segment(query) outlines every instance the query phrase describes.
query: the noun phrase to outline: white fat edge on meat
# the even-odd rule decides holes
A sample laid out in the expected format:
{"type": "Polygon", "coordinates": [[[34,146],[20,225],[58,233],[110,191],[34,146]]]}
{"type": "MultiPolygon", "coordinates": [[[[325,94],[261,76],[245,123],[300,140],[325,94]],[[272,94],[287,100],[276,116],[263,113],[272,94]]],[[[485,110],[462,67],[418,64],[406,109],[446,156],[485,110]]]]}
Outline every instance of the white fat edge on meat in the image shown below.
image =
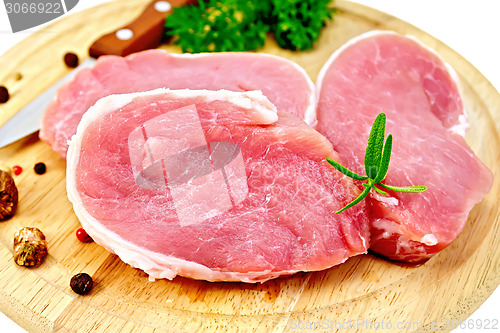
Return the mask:
{"type": "Polygon", "coordinates": [[[113,110],[121,108],[130,103],[136,98],[149,96],[162,95],[166,95],[173,98],[190,98],[203,97],[209,102],[218,100],[231,102],[231,103],[244,109],[258,111],[263,120],[261,124],[272,124],[278,120],[277,111],[276,107],[259,91],[235,92],[223,89],[215,91],[209,90],[192,90],[188,89],[174,90],[166,88],[160,88],[149,91],[124,94],[113,94],[100,99],[85,112],[77,128],[77,132],[82,131],[90,124],[113,110]]]}
{"type": "MultiPolygon", "coordinates": [[[[378,229],[383,230],[382,238],[388,239],[393,234],[402,234],[398,224],[392,221],[385,219],[378,219],[373,222],[373,226],[378,229]]],[[[387,197],[376,192],[370,193],[374,199],[383,203],[390,206],[397,206],[399,203],[398,199],[393,197],[387,197]]],[[[438,242],[437,238],[432,234],[425,234],[419,241],[424,244],[430,246],[435,246],[438,242]]]]}
{"type": "Polygon", "coordinates": [[[372,227],[383,231],[381,235],[382,238],[387,239],[391,237],[394,234],[400,235],[402,233],[400,229],[399,230],[399,225],[393,221],[385,219],[380,218],[378,219],[374,219],[372,222],[372,227]]]}
{"type": "MultiPolygon", "coordinates": [[[[457,73],[454,68],[443,59],[439,53],[419,40],[418,38],[412,35],[407,35],[405,36],[413,40],[421,46],[438,57],[438,58],[444,65],[448,73],[454,82],[457,87],[458,92],[461,100],[463,101],[463,95],[460,88],[460,82],[459,77],[457,73]]],[[[466,132],[470,127],[468,120],[467,111],[462,102],[462,114],[458,118],[458,124],[451,127],[447,129],[449,131],[464,137],[466,132]]]]}
{"type": "MultiPolygon", "coordinates": [[[[358,235],[362,241],[363,247],[366,249],[368,249],[369,245],[367,244],[369,244],[365,238],[365,237],[362,236],[361,232],[358,232],[358,235]]],[[[367,250],[364,252],[367,253],[367,250]]]]}
{"type": "Polygon", "coordinates": [[[437,244],[439,242],[434,234],[427,234],[422,237],[421,242],[422,243],[429,246],[433,246],[437,244]]]}
{"type": "MultiPolygon", "coordinates": [[[[382,231],[382,234],[378,237],[384,239],[388,239],[394,236],[398,237],[398,241],[396,243],[396,249],[395,254],[399,256],[403,253],[405,253],[407,248],[411,248],[409,243],[409,239],[404,236],[403,235],[399,224],[391,220],[386,219],[382,218],[372,220],[372,226],[382,231]]],[[[372,239],[372,243],[373,241],[376,239],[372,239]]]]}
{"type": "MultiPolygon", "coordinates": [[[[372,222],[373,227],[378,229],[383,230],[381,237],[386,239],[390,238],[392,234],[401,234],[401,230],[399,229],[399,225],[392,221],[385,219],[377,219],[372,222]]],[[[393,197],[387,197],[380,194],[374,191],[373,190],[370,194],[372,198],[389,206],[397,206],[399,203],[398,199],[393,197]]]]}
{"type": "MultiPolygon", "coordinates": [[[[391,31],[374,30],[362,34],[351,39],[345,43],[333,53],[321,69],[316,80],[316,93],[315,97],[316,103],[316,108],[318,102],[323,80],[330,66],[341,53],[351,46],[364,39],[370,38],[370,37],[382,34],[388,34],[399,35],[397,32],[391,31]]],[[[460,88],[459,79],[458,75],[452,66],[447,63],[437,52],[422,42],[414,36],[410,35],[404,35],[413,40],[423,47],[437,56],[444,65],[457,87],[461,99],[463,100],[462,94],[460,88]]],[[[464,137],[466,130],[470,127],[467,119],[467,113],[464,106],[462,109],[462,114],[458,117],[459,124],[455,125],[447,130],[464,137]]]]}
{"type": "MultiPolygon", "coordinates": [[[[197,263],[153,252],[140,247],[124,239],[115,233],[110,231],[89,213],[84,207],[80,196],[77,190],[75,171],[79,158],[83,134],[86,128],[92,123],[106,114],[122,107],[133,101],[136,97],[170,93],[176,96],[190,97],[197,96],[195,91],[183,90],[178,91],[161,88],[149,92],[115,95],[111,95],[101,99],[84,114],[75,134],[70,141],[67,156],[67,191],[68,199],[72,202],[74,211],[82,225],[96,243],[102,246],[110,252],[117,254],[121,260],[133,267],[141,269],[147,273],[151,282],[157,279],[172,279],[179,274],[190,277],[199,278],[210,281],[221,281],[264,282],[282,275],[296,273],[296,270],[291,270],[275,272],[268,271],[250,272],[241,273],[237,272],[226,272],[216,271],[197,263]]],[[[264,98],[264,104],[271,103],[259,92],[253,92],[239,93],[227,91],[222,91],[227,96],[231,97],[233,102],[239,102],[235,95],[243,95],[250,96],[254,102],[264,98]]],[[[199,91],[213,100],[220,100],[214,93],[222,92],[199,91]]],[[[267,111],[272,119],[271,114],[275,115],[277,120],[276,109],[267,111]]],[[[245,101],[240,106],[245,107],[250,106],[249,102],[245,101]]]]}
{"type": "Polygon", "coordinates": [[[401,242],[402,239],[406,239],[408,244],[410,240],[415,242],[419,242],[428,246],[433,246],[438,244],[438,240],[435,235],[431,233],[425,234],[422,238],[418,239],[410,239],[404,236],[399,224],[391,220],[385,219],[376,219],[372,222],[372,226],[382,231],[381,238],[388,239],[394,234],[402,236],[400,239],[398,246],[398,252],[400,251],[400,247],[411,246],[407,244],[402,244],[406,242],[401,242]]]}
{"type": "Polygon", "coordinates": [[[465,109],[463,110],[464,114],[460,115],[459,118],[459,124],[455,125],[448,129],[448,131],[452,132],[459,135],[463,137],[465,137],[466,132],[470,127],[469,123],[468,122],[466,113],[465,109]]]}
{"type": "Polygon", "coordinates": [[[389,196],[385,196],[378,193],[379,192],[372,191],[371,196],[378,201],[391,206],[396,206],[399,204],[399,200],[397,198],[389,196]]]}
{"type": "MultiPolygon", "coordinates": [[[[82,131],[90,124],[113,110],[121,108],[130,103],[136,98],[144,96],[151,96],[167,94],[175,98],[184,98],[205,97],[207,102],[218,100],[227,101],[242,108],[250,110],[257,110],[263,118],[262,124],[272,124],[278,120],[277,111],[276,107],[259,91],[235,92],[222,89],[217,91],[205,90],[192,90],[188,89],[174,90],[166,88],[159,88],[150,91],[133,93],[115,94],[104,97],[100,99],[84,113],[77,128],[77,133],[82,131]],[[98,109],[98,113],[91,110],[98,109]]],[[[75,135],[66,142],[70,145],[75,135]]]]}
{"type": "MultiPolygon", "coordinates": [[[[287,63],[293,67],[303,76],[307,83],[309,87],[309,104],[306,110],[305,110],[303,119],[309,126],[313,127],[317,124],[316,107],[317,102],[315,92],[315,86],[313,82],[303,67],[296,63],[288,59],[278,56],[270,54],[264,53],[259,53],[258,52],[259,56],[270,58],[281,61],[287,63]]],[[[163,52],[168,53],[171,57],[179,59],[191,58],[192,59],[211,57],[226,54],[230,54],[234,55],[234,52],[204,53],[191,54],[187,53],[181,54],[177,54],[171,53],[165,50],[158,49],[153,52],[163,52]]],[[[133,58],[134,54],[131,55],[133,58]]]]}

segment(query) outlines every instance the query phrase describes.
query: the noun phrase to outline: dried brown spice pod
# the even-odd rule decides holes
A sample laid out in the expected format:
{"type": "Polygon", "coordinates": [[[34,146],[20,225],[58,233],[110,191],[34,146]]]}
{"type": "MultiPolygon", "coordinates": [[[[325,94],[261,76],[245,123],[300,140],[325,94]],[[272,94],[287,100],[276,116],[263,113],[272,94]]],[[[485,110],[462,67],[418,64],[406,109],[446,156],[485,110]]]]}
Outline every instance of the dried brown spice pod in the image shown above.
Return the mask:
{"type": "Polygon", "coordinates": [[[3,171],[5,170],[0,170],[0,221],[6,219],[10,217],[14,214],[17,207],[18,201],[18,190],[12,177],[9,172],[3,171]]]}
{"type": "Polygon", "coordinates": [[[14,259],[17,264],[21,266],[36,267],[43,263],[48,254],[46,237],[38,228],[32,227],[24,227],[14,234],[14,259]]]}

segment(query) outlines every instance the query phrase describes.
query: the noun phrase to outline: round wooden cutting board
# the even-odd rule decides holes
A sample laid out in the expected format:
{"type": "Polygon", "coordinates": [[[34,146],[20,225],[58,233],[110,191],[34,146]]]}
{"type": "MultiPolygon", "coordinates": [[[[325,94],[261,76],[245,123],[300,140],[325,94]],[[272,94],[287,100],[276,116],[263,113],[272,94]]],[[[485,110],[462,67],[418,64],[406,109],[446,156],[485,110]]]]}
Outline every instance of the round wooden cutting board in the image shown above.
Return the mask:
{"type": "MultiPolygon", "coordinates": [[[[413,35],[438,52],[458,72],[471,127],[467,135],[467,141],[496,177],[492,190],[471,212],[464,231],[450,246],[420,267],[403,267],[369,255],[352,258],[342,265],[320,272],[304,273],[259,284],[231,283],[213,283],[182,278],[149,282],[146,274],[125,264],[96,244],[79,242],[74,233],[80,225],[65,194],[65,162],[34,134],[0,150],[0,165],[21,165],[25,171],[15,178],[20,193],[19,208],[14,218],[0,223],[0,310],[30,332],[66,331],[139,332],[213,332],[217,331],[246,332],[275,332],[304,330],[366,332],[383,330],[392,332],[449,331],[478,308],[500,283],[500,206],[497,201],[500,188],[500,142],[499,137],[500,111],[500,96],[489,82],[465,60],[442,43],[405,22],[367,7],[343,1],[337,1],[338,15],[325,29],[314,50],[306,52],[292,52],[279,49],[271,37],[263,51],[289,58],[305,68],[313,80],[330,54],[349,39],[369,30],[393,30],[400,33],[413,35]],[[39,227],[45,234],[49,243],[49,256],[45,264],[33,270],[17,266],[12,259],[13,234],[23,226],[39,227]],[[95,287],[87,296],[78,296],[69,289],[70,278],[79,271],[93,275],[95,287]],[[47,163],[47,173],[40,176],[32,171],[33,164],[40,161],[47,163]]],[[[11,100],[0,106],[0,125],[37,95],[69,71],[62,61],[62,56],[70,50],[85,58],[90,43],[104,33],[123,25],[141,12],[145,2],[138,0],[112,2],[67,17],[52,24],[45,32],[32,35],[0,57],[0,83],[10,88],[11,100]]],[[[175,46],[164,46],[172,52],[180,52],[175,46]]]]}

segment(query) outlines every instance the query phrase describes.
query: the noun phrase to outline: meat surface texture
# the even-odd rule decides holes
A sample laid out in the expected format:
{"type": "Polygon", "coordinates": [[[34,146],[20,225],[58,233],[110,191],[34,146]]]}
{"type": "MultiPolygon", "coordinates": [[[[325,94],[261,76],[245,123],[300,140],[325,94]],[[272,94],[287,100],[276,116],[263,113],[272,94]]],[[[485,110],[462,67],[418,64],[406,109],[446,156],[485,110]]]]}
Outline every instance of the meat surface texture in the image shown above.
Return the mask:
{"type": "Polygon", "coordinates": [[[340,159],[328,140],[295,116],[279,111],[258,91],[241,93],[224,91],[158,89],[148,92],[108,96],[100,100],[85,113],[69,146],[67,162],[67,194],[82,225],[96,242],[117,255],[125,262],[148,273],[152,279],[163,278],[171,279],[177,275],[212,281],[260,282],[301,271],[321,270],[341,263],[351,256],[365,253],[369,244],[369,226],[363,202],[340,216],[334,212],[358,196],[361,190],[348,178],[335,172],[325,161],[327,157],[340,159]]]}
{"type": "Polygon", "coordinates": [[[370,128],[377,114],[384,112],[387,117],[386,133],[392,133],[394,140],[393,151],[386,183],[395,186],[427,185],[427,191],[420,194],[389,192],[389,196],[384,196],[372,191],[368,199],[368,213],[371,225],[371,242],[370,247],[373,251],[393,260],[415,263],[423,262],[447,246],[459,235],[465,224],[470,210],[490,189],[492,182],[492,174],[467,145],[463,137],[467,124],[455,73],[435,53],[412,38],[388,32],[371,32],[353,40],[333,54],[320,73],[317,84],[318,100],[317,113],[318,121],[317,130],[328,138],[349,169],[364,175],[364,155],[370,128]]]}
{"type": "Polygon", "coordinates": [[[258,53],[230,53],[183,55],[171,54],[163,50],[148,50],[124,57],[110,56],[101,56],[93,67],[81,69],[73,79],[58,89],[56,97],[46,109],[41,122],[40,138],[49,144],[62,157],[66,157],[67,142],[75,132],[82,115],[100,98],[113,94],[140,92],[158,88],[183,89],[201,89],[216,90],[223,89],[240,92],[255,90],[260,90],[280,110],[296,115],[310,124],[315,124],[315,111],[314,86],[307,74],[300,66],[284,58],[258,53]]]}

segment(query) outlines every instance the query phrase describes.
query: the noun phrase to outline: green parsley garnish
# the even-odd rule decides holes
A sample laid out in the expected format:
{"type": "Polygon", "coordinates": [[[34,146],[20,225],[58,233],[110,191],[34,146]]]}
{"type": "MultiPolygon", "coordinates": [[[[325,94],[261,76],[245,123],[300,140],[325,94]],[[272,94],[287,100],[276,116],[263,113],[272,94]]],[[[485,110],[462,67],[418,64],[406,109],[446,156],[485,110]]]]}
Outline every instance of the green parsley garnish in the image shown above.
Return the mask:
{"type": "Polygon", "coordinates": [[[365,153],[365,171],[368,176],[362,176],[348,169],[340,164],[329,158],[326,159],[332,166],[342,173],[353,179],[361,181],[368,181],[362,184],[365,188],[361,194],[355,199],[344,207],[336,212],[337,214],[357,204],[366,197],[372,188],[379,193],[385,195],[389,194],[376,186],[377,185],[386,189],[398,192],[416,193],[423,192],[428,188],[425,186],[419,186],[397,187],[381,183],[386,177],[388,172],[390,159],[392,151],[392,134],[388,135],[384,143],[386,120],[386,114],[380,113],[376,118],[371,129],[365,153]]]}
{"type": "Polygon", "coordinates": [[[183,52],[195,53],[206,52],[241,51],[254,50],[264,45],[269,26],[262,21],[264,8],[257,2],[238,0],[210,0],[206,1],[200,0],[198,6],[190,5],[174,8],[173,13],[168,16],[165,26],[167,36],[176,38],[174,43],[181,46],[183,52]]]}
{"type": "Polygon", "coordinates": [[[312,48],[314,43],[319,37],[322,29],[326,23],[336,13],[335,9],[329,7],[331,0],[272,0],[272,13],[271,18],[272,30],[275,36],[278,45],[282,48],[294,50],[307,50],[312,48]]]}
{"type": "Polygon", "coordinates": [[[190,5],[175,8],[166,21],[165,26],[166,35],[175,39],[174,43],[181,46],[183,52],[195,53],[204,52],[240,51],[255,50],[263,46],[268,32],[273,32],[279,46],[293,50],[304,50],[312,48],[313,44],[319,37],[322,28],[335,12],[334,8],[329,8],[330,0],[268,0],[260,1],[238,0],[200,0],[198,6],[190,5]]]}

